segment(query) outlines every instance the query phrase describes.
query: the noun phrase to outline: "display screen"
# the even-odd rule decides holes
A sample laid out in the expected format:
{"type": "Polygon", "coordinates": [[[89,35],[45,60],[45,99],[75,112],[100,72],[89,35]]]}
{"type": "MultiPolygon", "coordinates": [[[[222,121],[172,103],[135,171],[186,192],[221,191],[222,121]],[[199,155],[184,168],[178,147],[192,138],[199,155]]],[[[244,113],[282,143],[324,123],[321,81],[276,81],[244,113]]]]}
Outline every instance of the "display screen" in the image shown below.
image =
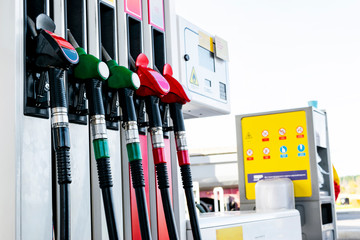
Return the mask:
{"type": "Polygon", "coordinates": [[[215,72],[215,64],[214,53],[213,53],[206,49],[200,46],[198,46],[199,60],[199,65],[208,69],[211,71],[215,72]]]}

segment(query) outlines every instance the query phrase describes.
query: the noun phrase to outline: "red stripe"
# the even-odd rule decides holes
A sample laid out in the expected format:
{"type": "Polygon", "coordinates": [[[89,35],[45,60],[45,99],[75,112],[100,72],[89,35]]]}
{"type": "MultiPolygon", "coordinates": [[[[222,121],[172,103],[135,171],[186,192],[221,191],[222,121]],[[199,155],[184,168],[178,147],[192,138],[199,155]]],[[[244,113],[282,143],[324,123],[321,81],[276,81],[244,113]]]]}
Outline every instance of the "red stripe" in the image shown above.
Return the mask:
{"type": "Polygon", "coordinates": [[[161,163],[165,163],[168,161],[166,161],[164,148],[154,148],[152,149],[153,153],[154,163],[156,165],[161,163]]]}
{"type": "Polygon", "coordinates": [[[190,165],[190,160],[188,152],[188,150],[180,150],[182,151],[178,151],[177,154],[178,158],[179,166],[188,165],[190,165]]]}

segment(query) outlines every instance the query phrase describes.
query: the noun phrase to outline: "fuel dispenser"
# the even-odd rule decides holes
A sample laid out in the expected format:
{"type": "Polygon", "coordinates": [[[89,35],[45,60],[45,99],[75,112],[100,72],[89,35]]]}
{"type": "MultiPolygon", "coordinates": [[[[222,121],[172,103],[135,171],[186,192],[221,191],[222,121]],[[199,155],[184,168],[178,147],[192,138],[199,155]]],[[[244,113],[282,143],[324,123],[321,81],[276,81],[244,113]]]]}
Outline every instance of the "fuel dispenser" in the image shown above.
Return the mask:
{"type": "Polygon", "coordinates": [[[150,225],[149,221],[147,203],[145,196],[145,184],[141,150],[135,108],[133,100],[134,90],[137,90],[140,86],[140,80],[137,74],[122,66],[119,66],[108,54],[104,47],[103,50],[103,54],[110,69],[111,75],[108,81],[108,86],[118,92],[120,99],[120,104],[122,111],[122,118],[125,135],[125,143],[131,172],[132,186],[134,188],[136,197],[136,206],[138,214],[141,236],[142,239],[151,239],[150,225]]]}
{"type": "Polygon", "coordinates": [[[102,193],[104,207],[109,239],[119,239],[119,236],[116,223],[114,209],[114,203],[112,191],[113,186],[109,152],[107,135],[105,117],[105,113],[102,95],[101,92],[101,81],[106,80],[109,75],[109,70],[106,64],[92,55],[88,55],[84,50],[78,46],[70,31],[68,33],[70,41],[76,46],[76,50],[79,54],[80,58],[79,64],[74,68],[74,77],[85,83],[88,97],[90,102],[89,106],[90,124],[92,132],[93,144],[94,151],[97,167],[99,183],[102,193]]]}
{"type": "MultiPolygon", "coordinates": [[[[124,235],[125,239],[140,239],[144,233],[140,225],[148,225],[143,223],[145,216],[139,218],[140,213],[150,217],[150,206],[149,173],[147,129],[147,119],[145,107],[145,102],[141,100],[133,93],[133,101],[137,123],[142,162],[144,183],[145,196],[147,213],[139,211],[137,204],[138,197],[137,196],[139,190],[134,189],[136,182],[132,180],[131,165],[128,155],[126,141],[126,132],[122,130],[122,137],[125,141],[122,141],[123,156],[123,175],[124,207],[124,218],[132,220],[124,222],[124,235]]],[[[125,30],[123,36],[119,35],[121,47],[119,48],[126,50],[127,54],[122,54],[119,59],[119,64],[128,67],[132,72],[136,71],[135,61],[138,55],[143,52],[143,38],[142,25],[143,17],[142,4],[141,0],[124,0],[124,4],[119,4],[119,27],[125,30]]],[[[126,116],[126,109],[129,109],[131,105],[130,100],[131,91],[126,90],[119,90],[121,100],[120,103],[122,111],[123,124],[126,124],[127,119],[130,115],[126,116]]],[[[149,221],[149,225],[152,226],[153,222],[149,221]]],[[[145,206],[140,207],[145,209],[145,206]]]]}
{"type": "MultiPolygon", "coordinates": [[[[118,111],[118,96],[109,89],[105,81],[100,89],[100,92],[96,94],[100,94],[103,102],[103,107],[105,119],[98,119],[106,125],[109,153],[111,157],[110,165],[111,169],[113,185],[112,189],[113,195],[113,208],[114,216],[116,225],[111,228],[117,228],[118,234],[123,232],[122,182],[121,165],[120,134],[118,122],[119,118],[118,111]]],[[[116,18],[117,8],[116,1],[108,0],[100,0],[92,1],[88,0],[87,4],[88,34],[88,53],[102,60],[102,53],[101,49],[103,45],[114,60],[118,59],[118,31],[116,18]]],[[[92,231],[94,239],[108,239],[108,234],[106,230],[108,209],[104,208],[103,203],[104,198],[99,188],[95,163],[95,158],[91,161],[92,191],[92,231]]],[[[92,158],[97,157],[95,155],[95,144],[92,148],[92,158]]],[[[94,129],[90,129],[92,134],[94,129]]]]}
{"type": "MultiPolygon", "coordinates": [[[[144,53],[149,57],[150,67],[160,74],[163,72],[163,68],[167,60],[167,50],[165,24],[166,26],[165,17],[165,5],[163,0],[151,0],[147,1],[143,1],[143,5],[144,19],[143,23],[144,45],[144,53]]],[[[151,221],[153,222],[152,227],[154,235],[157,239],[169,239],[167,229],[163,227],[167,221],[163,210],[162,194],[160,190],[156,187],[158,183],[155,175],[150,173],[149,178],[151,183],[150,187],[151,191],[150,198],[153,207],[151,209],[151,221]]],[[[169,113],[169,105],[160,101],[159,106],[163,135],[165,157],[167,160],[166,167],[167,165],[167,172],[169,180],[169,186],[170,198],[172,205],[174,202],[174,192],[173,188],[177,188],[177,181],[173,181],[173,173],[172,175],[173,168],[171,158],[170,120],[169,113]]],[[[149,161],[149,168],[154,169],[157,167],[153,165],[153,161],[149,161]]],[[[177,222],[177,228],[179,228],[179,224],[177,222]]],[[[169,10],[167,14],[171,14],[169,10]]]]}
{"type": "Polygon", "coordinates": [[[161,115],[159,105],[159,99],[168,93],[170,89],[170,86],[160,73],[148,67],[149,61],[145,54],[140,54],[136,61],[137,72],[139,76],[141,84],[140,88],[136,92],[142,101],[145,101],[147,114],[149,118],[149,130],[151,139],[152,153],[154,163],[156,171],[158,188],[160,189],[162,204],[169,238],[174,239],[179,239],[175,224],[175,220],[171,200],[169,185],[169,180],[167,163],[167,159],[165,153],[165,147],[163,135],[161,115]]]}
{"type": "Polygon", "coordinates": [[[190,160],[186,138],[185,126],[184,121],[182,110],[183,105],[190,102],[190,98],[180,83],[173,77],[173,72],[170,64],[166,64],[163,70],[163,74],[165,78],[168,82],[170,86],[170,92],[165,96],[161,100],[162,102],[170,105],[170,115],[173,122],[173,126],[174,128],[178,162],[180,167],[183,185],[185,192],[190,220],[192,233],[194,240],[200,240],[201,236],[198,217],[195,202],[193,190],[193,185],[190,164],[190,160]]]}
{"type": "MultiPolygon", "coordinates": [[[[75,70],[73,68],[65,74],[65,84],[67,92],[69,125],[72,151],[71,152],[71,159],[77,159],[71,162],[73,181],[71,187],[71,235],[72,239],[87,239],[91,238],[91,194],[90,189],[91,185],[90,174],[90,154],[89,144],[83,144],[89,142],[90,138],[88,120],[88,100],[86,97],[86,90],[85,83],[78,80],[75,76],[75,70]]],[[[52,14],[57,25],[57,33],[70,41],[67,30],[68,29],[73,32],[79,43],[86,48],[87,39],[86,0],[64,0],[52,3],[52,14]]],[[[62,211],[59,206],[57,212],[62,211]]]]}
{"type": "Polygon", "coordinates": [[[326,112],[315,109],[311,107],[245,115],[236,116],[239,168],[239,186],[241,206],[241,210],[249,210],[254,208],[255,192],[255,183],[262,179],[283,178],[290,178],[294,184],[295,202],[295,208],[301,213],[302,239],[337,239],[334,193],[332,167],[330,159],[326,112]]]}
{"type": "Polygon", "coordinates": [[[45,14],[41,14],[36,17],[36,25],[29,16],[27,19],[27,25],[33,41],[29,42],[34,44],[34,53],[29,55],[29,62],[39,74],[39,79],[44,81],[44,86],[39,87],[39,89],[44,88],[46,83],[50,85],[50,100],[52,137],[53,147],[57,168],[57,181],[59,185],[59,216],[58,225],[59,239],[70,239],[71,234],[70,229],[70,186],[71,181],[70,150],[70,142],[69,125],[67,113],[67,103],[65,87],[63,75],[64,71],[68,69],[79,61],[79,57],[73,46],[64,39],[54,34],[55,26],[54,22],[45,14]]]}

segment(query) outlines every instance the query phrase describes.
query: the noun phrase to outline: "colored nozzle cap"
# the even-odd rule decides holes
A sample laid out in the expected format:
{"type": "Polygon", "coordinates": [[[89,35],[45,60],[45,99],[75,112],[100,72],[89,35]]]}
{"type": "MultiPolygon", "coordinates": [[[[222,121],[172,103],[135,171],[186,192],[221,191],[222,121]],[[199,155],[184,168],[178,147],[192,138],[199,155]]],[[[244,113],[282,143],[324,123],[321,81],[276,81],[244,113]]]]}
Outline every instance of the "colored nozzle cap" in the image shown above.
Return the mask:
{"type": "Polygon", "coordinates": [[[131,71],[125,67],[123,66],[119,66],[116,62],[115,60],[109,60],[108,62],[107,60],[107,65],[109,68],[110,72],[110,76],[108,79],[108,84],[110,88],[118,89],[121,88],[130,88],[134,90],[137,90],[140,86],[140,80],[137,74],[131,71]]]}
{"type": "Polygon", "coordinates": [[[149,61],[145,54],[141,53],[137,58],[136,62],[137,72],[138,75],[140,79],[141,84],[140,88],[136,91],[136,94],[140,96],[156,96],[161,98],[169,92],[170,88],[169,84],[166,80],[161,74],[156,71],[152,69],[147,67],[149,63],[149,61]]]}
{"type": "Polygon", "coordinates": [[[91,79],[106,80],[109,76],[110,72],[108,66],[93,55],[87,54],[83,48],[78,47],[76,50],[78,53],[80,58],[79,63],[75,66],[74,70],[74,74],[76,78],[81,79],[91,79]]]}
{"type": "Polygon", "coordinates": [[[165,64],[163,71],[163,75],[169,84],[170,85],[170,89],[169,93],[162,98],[161,101],[165,103],[176,103],[185,104],[190,101],[189,95],[186,91],[184,87],[173,77],[172,78],[173,73],[172,68],[170,64],[165,64]]]}

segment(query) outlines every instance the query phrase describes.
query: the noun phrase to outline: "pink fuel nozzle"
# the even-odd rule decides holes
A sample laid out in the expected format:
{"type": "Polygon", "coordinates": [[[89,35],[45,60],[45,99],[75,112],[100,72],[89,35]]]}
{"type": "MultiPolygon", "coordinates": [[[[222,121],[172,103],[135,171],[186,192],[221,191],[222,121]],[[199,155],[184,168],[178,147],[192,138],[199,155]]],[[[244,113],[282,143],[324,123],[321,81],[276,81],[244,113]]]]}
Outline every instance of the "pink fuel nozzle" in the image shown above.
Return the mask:
{"type": "Polygon", "coordinates": [[[137,57],[136,62],[136,64],[135,62],[137,69],[136,73],[137,73],[140,79],[141,84],[140,87],[136,92],[137,95],[145,97],[146,96],[156,96],[160,98],[167,94],[169,92],[170,88],[169,84],[166,80],[161,74],[154,70],[148,67],[149,61],[146,55],[142,53],[137,57]]]}

